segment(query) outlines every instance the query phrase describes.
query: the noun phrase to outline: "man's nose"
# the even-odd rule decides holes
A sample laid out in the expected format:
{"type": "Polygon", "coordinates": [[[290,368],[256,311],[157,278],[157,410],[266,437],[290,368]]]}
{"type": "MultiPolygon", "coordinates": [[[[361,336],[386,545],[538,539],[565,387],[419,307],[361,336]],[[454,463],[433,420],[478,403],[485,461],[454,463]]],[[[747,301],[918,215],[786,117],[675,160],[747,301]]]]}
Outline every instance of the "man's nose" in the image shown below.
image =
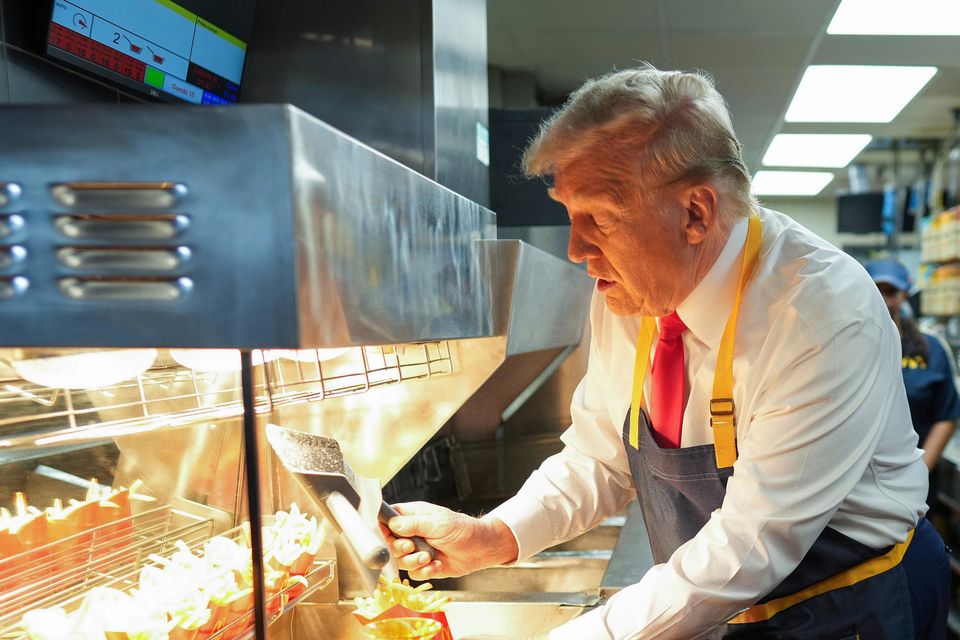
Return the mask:
{"type": "Polygon", "coordinates": [[[590,258],[597,257],[599,253],[595,245],[586,238],[579,228],[578,223],[572,223],[570,229],[570,234],[568,244],[568,258],[575,263],[581,263],[590,258]]]}

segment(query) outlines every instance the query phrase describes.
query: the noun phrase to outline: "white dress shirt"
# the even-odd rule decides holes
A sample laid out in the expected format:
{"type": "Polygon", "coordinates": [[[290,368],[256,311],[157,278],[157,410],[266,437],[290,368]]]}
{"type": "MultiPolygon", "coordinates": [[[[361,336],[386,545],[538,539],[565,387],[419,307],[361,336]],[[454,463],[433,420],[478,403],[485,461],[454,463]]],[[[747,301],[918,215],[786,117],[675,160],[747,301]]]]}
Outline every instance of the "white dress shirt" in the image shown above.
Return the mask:
{"type": "MultiPolygon", "coordinates": [[[[739,455],[722,504],[696,536],[630,586],[594,610],[553,631],[551,640],[695,638],[750,606],[780,583],[799,563],[826,525],[877,550],[903,541],[926,511],[927,473],[911,422],[900,369],[900,336],[873,281],[853,259],[782,214],[762,208],[763,239],[756,271],[742,300],[733,362],[739,455]]],[[[640,320],[613,315],[595,290],[591,312],[592,332],[588,368],[571,401],[572,426],[563,434],[564,451],[546,460],[516,495],[491,513],[509,526],[518,541],[520,560],[582,533],[623,508],[635,495],[621,434],[631,399],[632,371],[640,320]]],[[[733,302],[747,220],[739,220],[712,269],[676,310],[689,330],[683,333],[688,394],[682,429],[682,447],[712,443],[708,409],[720,339],[733,302]]],[[[670,522],[647,522],[648,528],[669,527],[670,522]]],[[[648,373],[644,397],[650,394],[648,373]]]]}

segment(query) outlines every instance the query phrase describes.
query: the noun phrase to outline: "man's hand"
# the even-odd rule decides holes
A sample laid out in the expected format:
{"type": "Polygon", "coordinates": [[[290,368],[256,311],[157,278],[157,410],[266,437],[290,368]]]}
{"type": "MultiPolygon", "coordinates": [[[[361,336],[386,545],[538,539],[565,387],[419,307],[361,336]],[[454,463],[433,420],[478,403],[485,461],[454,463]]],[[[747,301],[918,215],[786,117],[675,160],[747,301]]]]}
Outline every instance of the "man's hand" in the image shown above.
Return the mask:
{"type": "Polygon", "coordinates": [[[492,517],[476,518],[425,502],[416,502],[392,505],[401,515],[389,520],[389,530],[381,524],[381,529],[397,559],[399,567],[408,571],[411,577],[418,580],[443,577],[456,577],[488,567],[515,561],[518,554],[518,547],[512,532],[501,520],[492,517]],[[432,563],[426,553],[416,552],[413,542],[404,538],[419,535],[438,551],[432,563]]]}

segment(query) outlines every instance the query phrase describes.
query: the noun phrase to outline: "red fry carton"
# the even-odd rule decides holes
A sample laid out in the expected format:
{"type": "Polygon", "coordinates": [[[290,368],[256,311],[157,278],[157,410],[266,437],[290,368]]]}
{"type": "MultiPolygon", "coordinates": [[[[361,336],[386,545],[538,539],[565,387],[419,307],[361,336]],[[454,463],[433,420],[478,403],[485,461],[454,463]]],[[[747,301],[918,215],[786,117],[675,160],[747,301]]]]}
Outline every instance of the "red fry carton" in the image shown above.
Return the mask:
{"type": "Polygon", "coordinates": [[[379,615],[373,618],[368,618],[358,613],[354,613],[354,617],[361,625],[380,620],[394,618],[406,618],[410,617],[419,618],[427,618],[439,621],[442,626],[441,631],[431,640],[453,640],[453,636],[448,623],[445,613],[441,611],[435,612],[421,612],[412,610],[401,605],[397,604],[384,611],[379,615]]]}

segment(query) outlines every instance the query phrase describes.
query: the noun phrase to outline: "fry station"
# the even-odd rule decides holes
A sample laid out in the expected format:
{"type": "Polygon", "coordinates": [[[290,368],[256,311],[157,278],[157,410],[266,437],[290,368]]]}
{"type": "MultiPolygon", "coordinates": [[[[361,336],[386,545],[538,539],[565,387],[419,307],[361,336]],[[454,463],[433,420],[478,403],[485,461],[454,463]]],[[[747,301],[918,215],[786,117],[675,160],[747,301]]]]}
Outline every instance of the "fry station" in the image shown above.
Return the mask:
{"type": "Polygon", "coordinates": [[[521,242],[494,239],[491,213],[291,107],[256,106],[182,111],[144,105],[115,112],[55,108],[8,110],[0,126],[9,151],[0,161],[7,195],[2,218],[9,243],[30,248],[15,276],[2,279],[4,340],[0,456],[19,503],[5,518],[0,637],[64,638],[65,629],[117,637],[223,638],[268,637],[351,637],[345,624],[361,627],[338,602],[369,591],[389,558],[376,526],[380,489],[489,376],[513,356],[539,351],[557,354],[580,340],[586,305],[571,306],[569,292],[590,288],[585,274],[521,242]],[[537,314],[565,319],[532,332],[523,330],[537,314]],[[319,632],[337,624],[345,631],[319,632]],[[440,273],[450,284],[435,286],[440,273]]]}
{"type": "Polygon", "coordinates": [[[960,28],[952,1],[875,2],[871,0],[733,1],[604,0],[598,3],[470,0],[0,0],[0,640],[624,640],[686,638],[942,640],[948,628],[960,639],[957,538],[960,398],[952,349],[960,345],[960,240],[960,28]],[[855,112],[864,95],[874,111],[855,112]]]}

